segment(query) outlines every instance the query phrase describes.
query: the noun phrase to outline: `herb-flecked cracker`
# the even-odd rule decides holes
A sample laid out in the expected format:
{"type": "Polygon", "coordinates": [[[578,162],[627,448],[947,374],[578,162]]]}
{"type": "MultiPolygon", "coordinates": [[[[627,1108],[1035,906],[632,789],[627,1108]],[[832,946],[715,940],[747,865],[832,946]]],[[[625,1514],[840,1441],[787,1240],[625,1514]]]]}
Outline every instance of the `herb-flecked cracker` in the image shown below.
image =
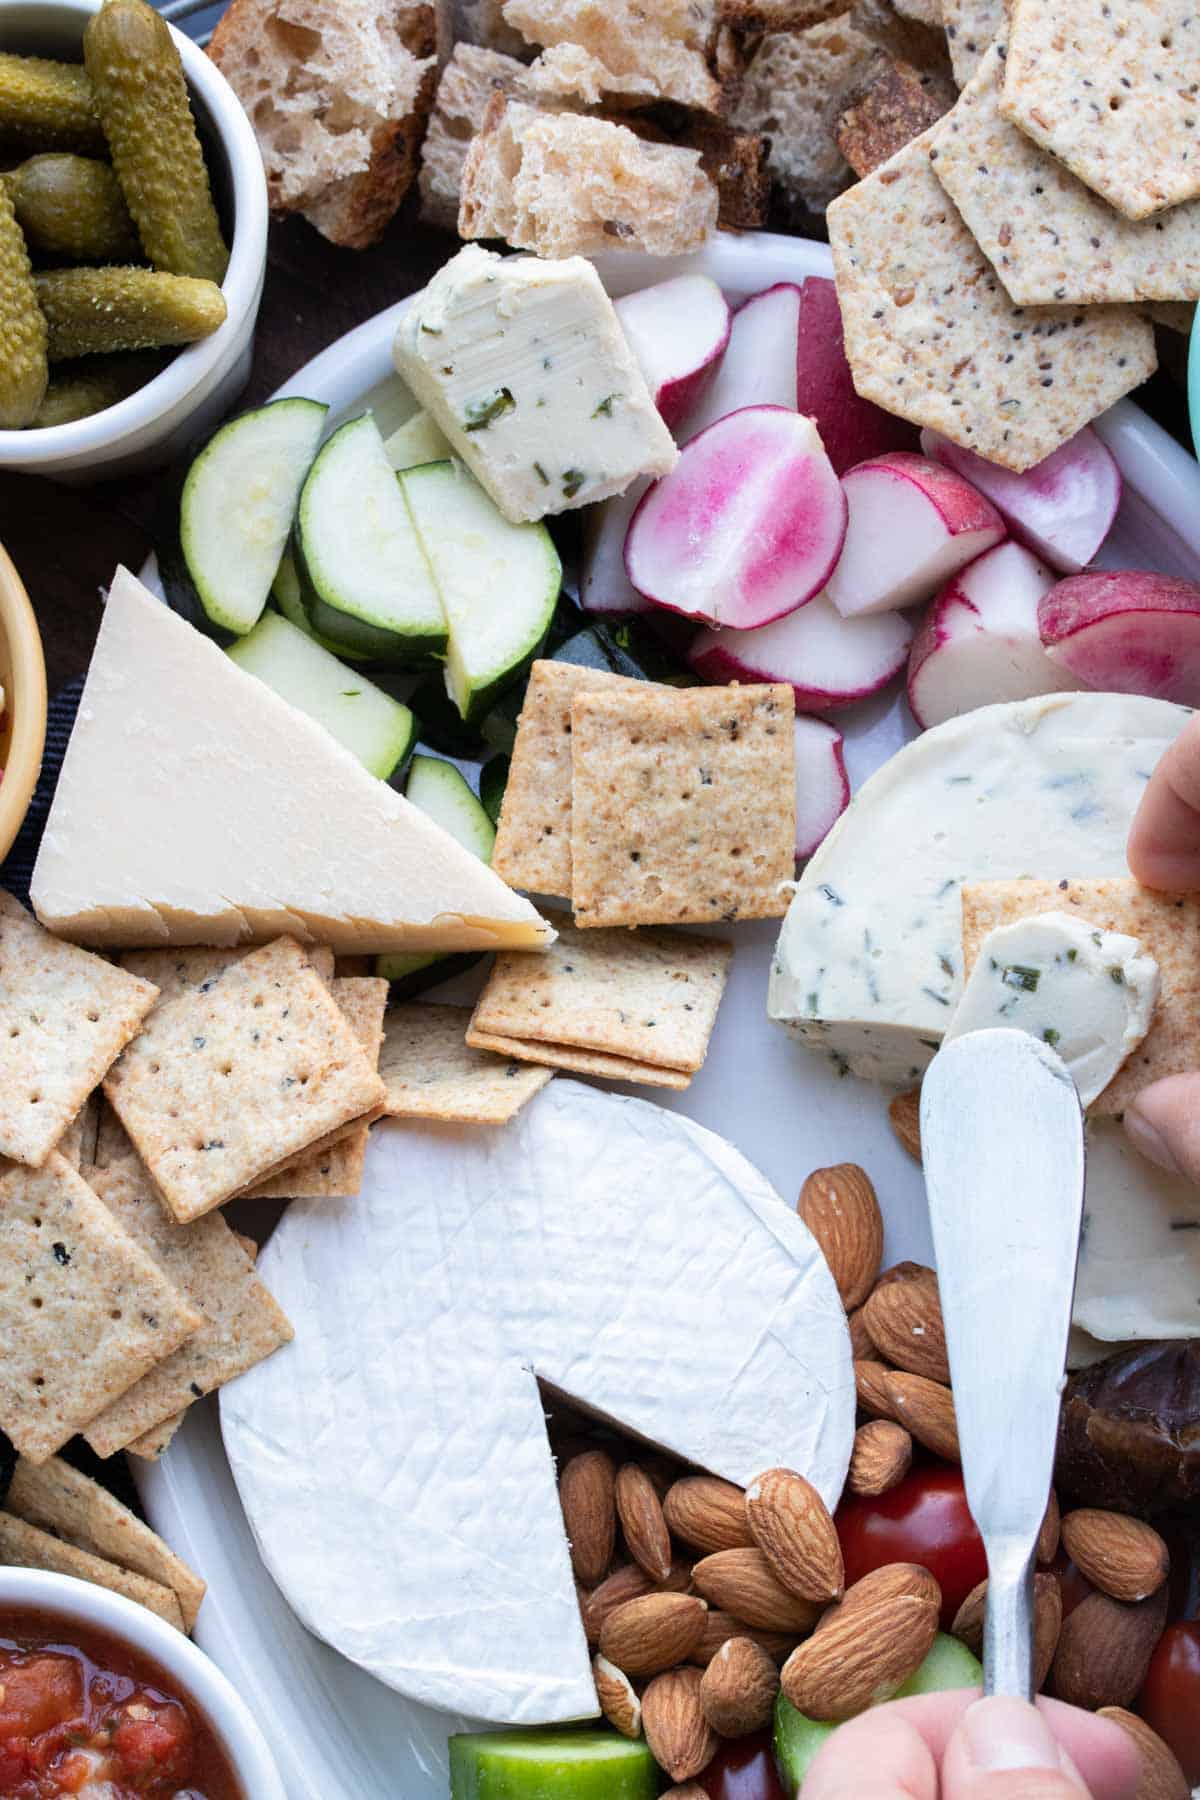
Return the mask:
{"type": "Polygon", "coordinates": [[[105,1092],[174,1216],[182,1223],[199,1217],[381,1102],[383,1087],[326,987],[295,940],[283,937],[221,970],[214,978],[157,1007],[104,1082],[105,1092]]]}
{"type": "Polygon", "coordinates": [[[187,1417],[187,1410],[183,1409],[124,1446],[127,1455],[135,1455],[144,1460],[157,1461],[163,1455],[187,1417]]]}
{"type": "Polygon", "coordinates": [[[40,1463],[204,1324],[203,1315],[181,1294],[143,1248],[122,1227],[65,1159],[53,1153],[41,1170],[0,1163],[0,1424],[20,1453],[40,1463]]]}
{"type": "Polygon", "coordinates": [[[948,47],[955,79],[961,89],[973,77],[988,49],[995,40],[1007,34],[1008,6],[1005,0],[943,0],[943,15],[948,47]]]}
{"type": "Polygon", "coordinates": [[[930,134],[925,134],[832,204],[827,217],[847,354],[857,392],[894,414],[935,430],[1006,468],[1021,472],[1044,458],[1153,372],[1156,362],[1152,324],[1132,308],[1016,308],[935,176],[929,161],[930,134]]]}
{"type": "Polygon", "coordinates": [[[184,1630],[182,1610],[175,1592],[164,1585],[69,1543],[7,1512],[0,1511],[0,1565],[30,1568],[68,1575],[123,1595],[156,1613],[180,1631],[184,1630]]]}
{"type": "Polygon", "coordinates": [[[1138,220],[1200,196],[1200,14],[1192,0],[1069,0],[1018,0],[1011,23],[1002,109],[1005,116],[1126,217],[1138,220]]]}
{"type": "Polygon", "coordinates": [[[933,130],[930,155],[935,174],[1017,304],[1093,303],[1200,298],[1200,202],[1193,202],[1144,221],[1131,221],[1115,211],[1004,117],[999,109],[1004,66],[1003,46],[995,45],[949,115],[933,130]]]}
{"type": "Polygon", "coordinates": [[[387,1089],[386,1112],[391,1117],[436,1119],[447,1122],[505,1124],[552,1079],[552,1069],[531,1068],[509,1058],[504,1060],[466,1045],[466,1034],[472,1014],[469,1007],[410,1002],[392,1009],[387,1015],[379,1068],[387,1089]]]}
{"type": "Polygon", "coordinates": [[[649,1064],[607,1053],[529,1039],[517,1039],[472,1029],[468,1033],[468,1042],[477,1049],[542,1067],[547,1071],[559,1070],[595,1076],[600,1078],[682,1091],[691,1085],[692,1073],[654,1064],[649,1064]]]}
{"type": "Polygon", "coordinates": [[[794,695],[785,684],[679,689],[635,685],[633,692],[580,694],[573,704],[572,854],[575,925],[584,926],[701,923],[784,915],[795,870],[794,695]]]}
{"type": "Polygon", "coordinates": [[[135,1034],[157,997],[156,987],[45,931],[15,898],[0,889],[0,1108],[0,1154],[37,1167],[46,1159],[121,1050],[135,1034]]]}
{"type": "MultiPolygon", "coordinates": [[[[249,951],[239,947],[174,946],[124,951],[120,958],[121,967],[158,987],[160,1003],[173,999],[186,990],[203,987],[233,963],[241,960],[249,951]]],[[[327,986],[333,977],[335,960],[332,950],[324,946],[305,946],[305,955],[327,986]]]]}

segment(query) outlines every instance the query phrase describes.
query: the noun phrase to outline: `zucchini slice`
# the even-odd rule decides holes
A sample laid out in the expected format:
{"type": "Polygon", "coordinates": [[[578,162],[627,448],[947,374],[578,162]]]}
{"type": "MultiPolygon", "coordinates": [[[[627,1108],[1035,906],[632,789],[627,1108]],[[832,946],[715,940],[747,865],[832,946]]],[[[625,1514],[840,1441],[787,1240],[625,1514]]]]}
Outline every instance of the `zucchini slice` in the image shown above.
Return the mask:
{"type": "Polygon", "coordinates": [[[452,763],[418,753],[413,757],[405,789],[406,797],[440,825],[464,847],[486,863],[490,863],[495,837],[495,827],[464,777],[452,763]]]}

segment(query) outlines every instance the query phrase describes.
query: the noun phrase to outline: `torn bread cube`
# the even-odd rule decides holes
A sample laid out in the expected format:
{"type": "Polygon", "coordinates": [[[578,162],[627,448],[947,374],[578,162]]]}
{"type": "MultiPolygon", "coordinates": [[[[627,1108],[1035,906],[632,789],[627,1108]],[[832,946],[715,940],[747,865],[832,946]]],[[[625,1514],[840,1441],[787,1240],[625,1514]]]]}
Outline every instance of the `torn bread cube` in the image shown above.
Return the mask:
{"type": "Polygon", "coordinates": [[[953,106],[957,95],[950,79],[924,72],[883,52],[869,81],[849,98],[834,133],[839,149],[857,176],[865,177],[903,147],[937,123],[953,106]]]}
{"type": "Polygon", "coordinates": [[[419,181],[422,215],[429,223],[457,232],[463,166],[472,140],[482,128],[490,99],[497,90],[524,100],[531,99],[527,67],[513,57],[472,42],[459,42],[440,76],[421,154],[419,181]]]}
{"type": "Polygon", "coordinates": [[[852,179],[852,172],[834,137],[836,123],[850,95],[869,78],[880,52],[876,43],[853,25],[848,11],[798,32],[776,31],[763,40],[747,70],[733,115],[733,123],[740,130],[765,134],[771,145],[769,165],[780,201],[791,210],[821,210],[852,179]]]}
{"type": "Polygon", "coordinates": [[[656,0],[652,7],[639,0],[506,0],[503,20],[530,41],[549,49],[569,45],[576,62],[581,52],[588,57],[597,89],[607,94],[633,93],[645,99],[668,100],[709,112],[721,112],[728,92],[719,69],[714,69],[720,21],[715,0],[656,0]]]}

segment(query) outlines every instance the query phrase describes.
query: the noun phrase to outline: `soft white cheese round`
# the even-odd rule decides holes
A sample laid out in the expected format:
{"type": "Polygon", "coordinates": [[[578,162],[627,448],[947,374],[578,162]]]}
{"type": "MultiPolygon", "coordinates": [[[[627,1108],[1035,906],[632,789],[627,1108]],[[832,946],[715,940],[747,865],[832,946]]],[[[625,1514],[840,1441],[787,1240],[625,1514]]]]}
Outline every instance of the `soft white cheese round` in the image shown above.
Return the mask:
{"type": "Polygon", "coordinates": [[[1130,1340],[1200,1336],[1200,1186],[1162,1171],[1135,1151],[1119,1122],[1106,1118],[1090,1121],[1087,1131],[1087,1181],[1074,1313],[1075,1325],[1108,1345],[1130,1340]]]}

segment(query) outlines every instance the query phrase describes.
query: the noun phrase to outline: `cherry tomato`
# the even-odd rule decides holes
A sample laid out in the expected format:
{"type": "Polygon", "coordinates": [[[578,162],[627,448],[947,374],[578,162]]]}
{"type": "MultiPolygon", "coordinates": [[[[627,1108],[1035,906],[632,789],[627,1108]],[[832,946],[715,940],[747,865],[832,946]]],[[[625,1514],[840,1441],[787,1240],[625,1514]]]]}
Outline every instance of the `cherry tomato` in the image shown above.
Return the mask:
{"type": "Polygon", "coordinates": [[[913,1562],[928,1569],[940,1583],[943,1599],[941,1626],[947,1631],[961,1603],[987,1573],[983,1545],[970,1514],[960,1470],[945,1464],[929,1464],[914,1469],[902,1482],[882,1496],[844,1498],[835,1517],[844,1557],[847,1586],[881,1566],[897,1562],[913,1562]]]}
{"type": "Polygon", "coordinates": [[[1200,1623],[1192,1621],[1168,1626],[1154,1651],[1137,1706],[1143,1718],[1169,1744],[1182,1765],[1186,1777],[1190,1784],[1200,1783],[1200,1623]]]}
{"type": "Polygon", "coordinates": [[[787,1800],[786,1791],[779,1777],[774,1757],[772,1732],[764,1731],[723,1745],[714,1759],[698,1779],[710,1800],[787,1800]]]}

